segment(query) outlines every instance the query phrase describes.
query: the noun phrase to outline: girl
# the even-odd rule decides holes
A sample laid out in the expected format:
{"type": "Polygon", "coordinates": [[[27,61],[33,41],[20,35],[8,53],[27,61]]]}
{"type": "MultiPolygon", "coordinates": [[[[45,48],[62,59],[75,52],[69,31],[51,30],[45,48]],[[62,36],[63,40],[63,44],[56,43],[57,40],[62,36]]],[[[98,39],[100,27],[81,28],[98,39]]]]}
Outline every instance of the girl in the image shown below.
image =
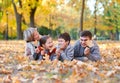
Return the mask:
{"type": "Polygon", "coordinates": [[[40,41],[40,45],[41,46],[37,47],[36,52],[38,52],[33,55],[33,56],[35,60],[39,60],[38,59],[40,60],[44,58],[43,57],[46,55],[50,57],[49,58],[51,61],[56,59],[56,55],[55,54],[56,48],[54,48],[54,46],[52,38],[50,36],[44,35],[46,36],[41,37],[40,41]]]}

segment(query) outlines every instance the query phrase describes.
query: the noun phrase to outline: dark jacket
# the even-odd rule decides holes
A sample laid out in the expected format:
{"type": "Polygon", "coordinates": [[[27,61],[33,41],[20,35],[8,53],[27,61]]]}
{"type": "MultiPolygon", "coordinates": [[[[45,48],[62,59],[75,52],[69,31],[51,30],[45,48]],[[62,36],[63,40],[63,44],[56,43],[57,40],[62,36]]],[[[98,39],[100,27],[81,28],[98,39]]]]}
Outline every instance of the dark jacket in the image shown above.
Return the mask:
{"type": "MultiPolygon", "coordinates": [[[[39,53],[34,53],[33,58],[36,60],[43,60],[43,55],[42,55],[39,53]]],[[[49,58],[52,62],[55,58],[56,60],[56,56],[55,53],[52,53],[48,56],[51,56],[49,58]]],[[[49,50],[45,50],[45,54],[48,54],[49,52],[49,50]]]]}

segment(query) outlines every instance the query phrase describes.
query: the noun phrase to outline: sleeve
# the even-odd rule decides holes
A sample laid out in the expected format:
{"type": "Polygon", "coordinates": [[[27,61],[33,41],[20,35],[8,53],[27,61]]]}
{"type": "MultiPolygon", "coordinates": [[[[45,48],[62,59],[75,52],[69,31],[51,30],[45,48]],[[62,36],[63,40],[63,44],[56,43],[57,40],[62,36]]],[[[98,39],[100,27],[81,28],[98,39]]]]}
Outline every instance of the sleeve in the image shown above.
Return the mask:
{"type": "Polygon", "coordinates": [[[52,60],[58,59],[57,58],[55,54],[54,54],[53,53],[51,61],[52,60]]]}
{"type": "Polygon", "coordinates": [[[75,44],[74,47],[74,59],[77,55],[78,57],[78,53],[79,54],[77,50],[78,48],[77,44],[75,44]]]}
{"type": "Polygon", "coordinates": [[[73,59],[74,49],[75,48],[71,47],[70,48],[66,50],[66,54],[64,51],[62,51],[61,56],[63,59],[64,60],[72,60],[73,59]]]}
{"type": "Polygon", "coordinates": [[[81,56],[80,55],[81,51],[80,53],[81,50],[80,49],[80,44],[78,40],[74,45],[74,59],[82,61],[85,61],[83,60],[87,57],[81,56]]]}
{"type": "Polygon", "coordinates": [[[83,56],[79,56],[80,54],[80,48],[79,50],[80,43],[79,45],[78,40],[74,45],[74,59],[82,61],[87,61],[89,59],[87,57],[83,56]]]}
{"type": "Polygon", "coordinates": [[[34,60],[38,60],[39,58],[39,54],[38,53],[34,53],[33,56],[34,60]]]}
{"type": "Polygon", "coordinates": [[[27,57],[28,55],[30,59],[34,59],[33,56],[35,52],[35,48],[29,43],[27,43],[25,49],[25,54],[27,57]]]}
{"type": "Polygon", "coordinates": [[[101,59],[99,48],[97,44],[93,47],[89,49],[91,49],[90,56],[89,54],[88,59],[93,60],[91,61],[96,61],[101,59]]]}
{"type": "Polygon", "coordinates": [[[75,58],[80,55],[80,46],[79,48],[80,45],[79,40],[77,40],[74,45],[74,58],[75,58]]]}
{"type": "Polygon", "coordinates": [[[25,55],[27,56],[31,55],[31,49],[28,47],[26,47],[25,50],[25,55]]]}
{"type": "Polygon", "coordinates": [[[87,61],[88,59],[89,58],[82,56],[84,57],[80,57],[74,58],[77,60],[83,61],[87,61]]]}

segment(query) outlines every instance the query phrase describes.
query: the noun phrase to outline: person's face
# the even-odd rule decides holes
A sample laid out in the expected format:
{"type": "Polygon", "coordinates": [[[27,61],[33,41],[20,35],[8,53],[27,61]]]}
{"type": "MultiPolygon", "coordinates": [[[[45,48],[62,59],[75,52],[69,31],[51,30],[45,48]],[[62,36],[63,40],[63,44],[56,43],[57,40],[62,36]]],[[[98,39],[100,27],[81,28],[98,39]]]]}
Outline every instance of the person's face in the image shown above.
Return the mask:
{"type": "Polygon", "coordinates": [[[92,40],[87,36],[83,36],[85,37],[80,37],[80,40],[82,47],[86,47],[89,40],[92,40]]]}
{"type": "Polygon", "coordinates": [[[62,38],[58,38],[58,45],[60,49],[65,49],[67,47],[68,43],[68,41],[66,41],[62,38]]]}
{"type": "Polygon", "coordinates": [[[50,50],[54,45],[52,38],[48,38],[45,44],[45,48],[50,50]]]}
{"type": "Polygon", "coordinates": [[[39,34],[37,30],[35,30],[34,33],[34,40],[39,40],[40,38],[39,34]]]}

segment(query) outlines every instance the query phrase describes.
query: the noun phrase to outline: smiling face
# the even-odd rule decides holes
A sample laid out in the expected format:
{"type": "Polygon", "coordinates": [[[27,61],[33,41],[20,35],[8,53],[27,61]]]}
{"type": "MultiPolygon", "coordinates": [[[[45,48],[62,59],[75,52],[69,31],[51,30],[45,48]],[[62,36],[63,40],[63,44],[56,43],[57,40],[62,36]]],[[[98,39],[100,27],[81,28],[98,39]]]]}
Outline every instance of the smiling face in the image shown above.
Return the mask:
{"type": "Polygon", "coordinates": [[[34,40],[39,40],[40,38],[40,36],[37,30],[36,31],[35,29],[34,33],[33,37],[34,35],[34,40]]]}
{"type": "Polygon", "coordinates": [[[64,40],[63,38],[58,38],[58,45],[60,49],[65,49],[68,45],[69,42],[64,40]]]}
{"type": "Polygon", "coordinates": [[[87,36],[82,36],[84,37],[80,37],[80,42],[82,46],[83,47],[84,47],[88,46],[87,42],[88,44],[88,41],[92,40],[87,36]]]}
{"type": "Polygon", "coordinates": [[[53,41],[51,37],[49,37],[46,42],[45,44],[45,48],[50,50],[54,45],[53,41]]]}

